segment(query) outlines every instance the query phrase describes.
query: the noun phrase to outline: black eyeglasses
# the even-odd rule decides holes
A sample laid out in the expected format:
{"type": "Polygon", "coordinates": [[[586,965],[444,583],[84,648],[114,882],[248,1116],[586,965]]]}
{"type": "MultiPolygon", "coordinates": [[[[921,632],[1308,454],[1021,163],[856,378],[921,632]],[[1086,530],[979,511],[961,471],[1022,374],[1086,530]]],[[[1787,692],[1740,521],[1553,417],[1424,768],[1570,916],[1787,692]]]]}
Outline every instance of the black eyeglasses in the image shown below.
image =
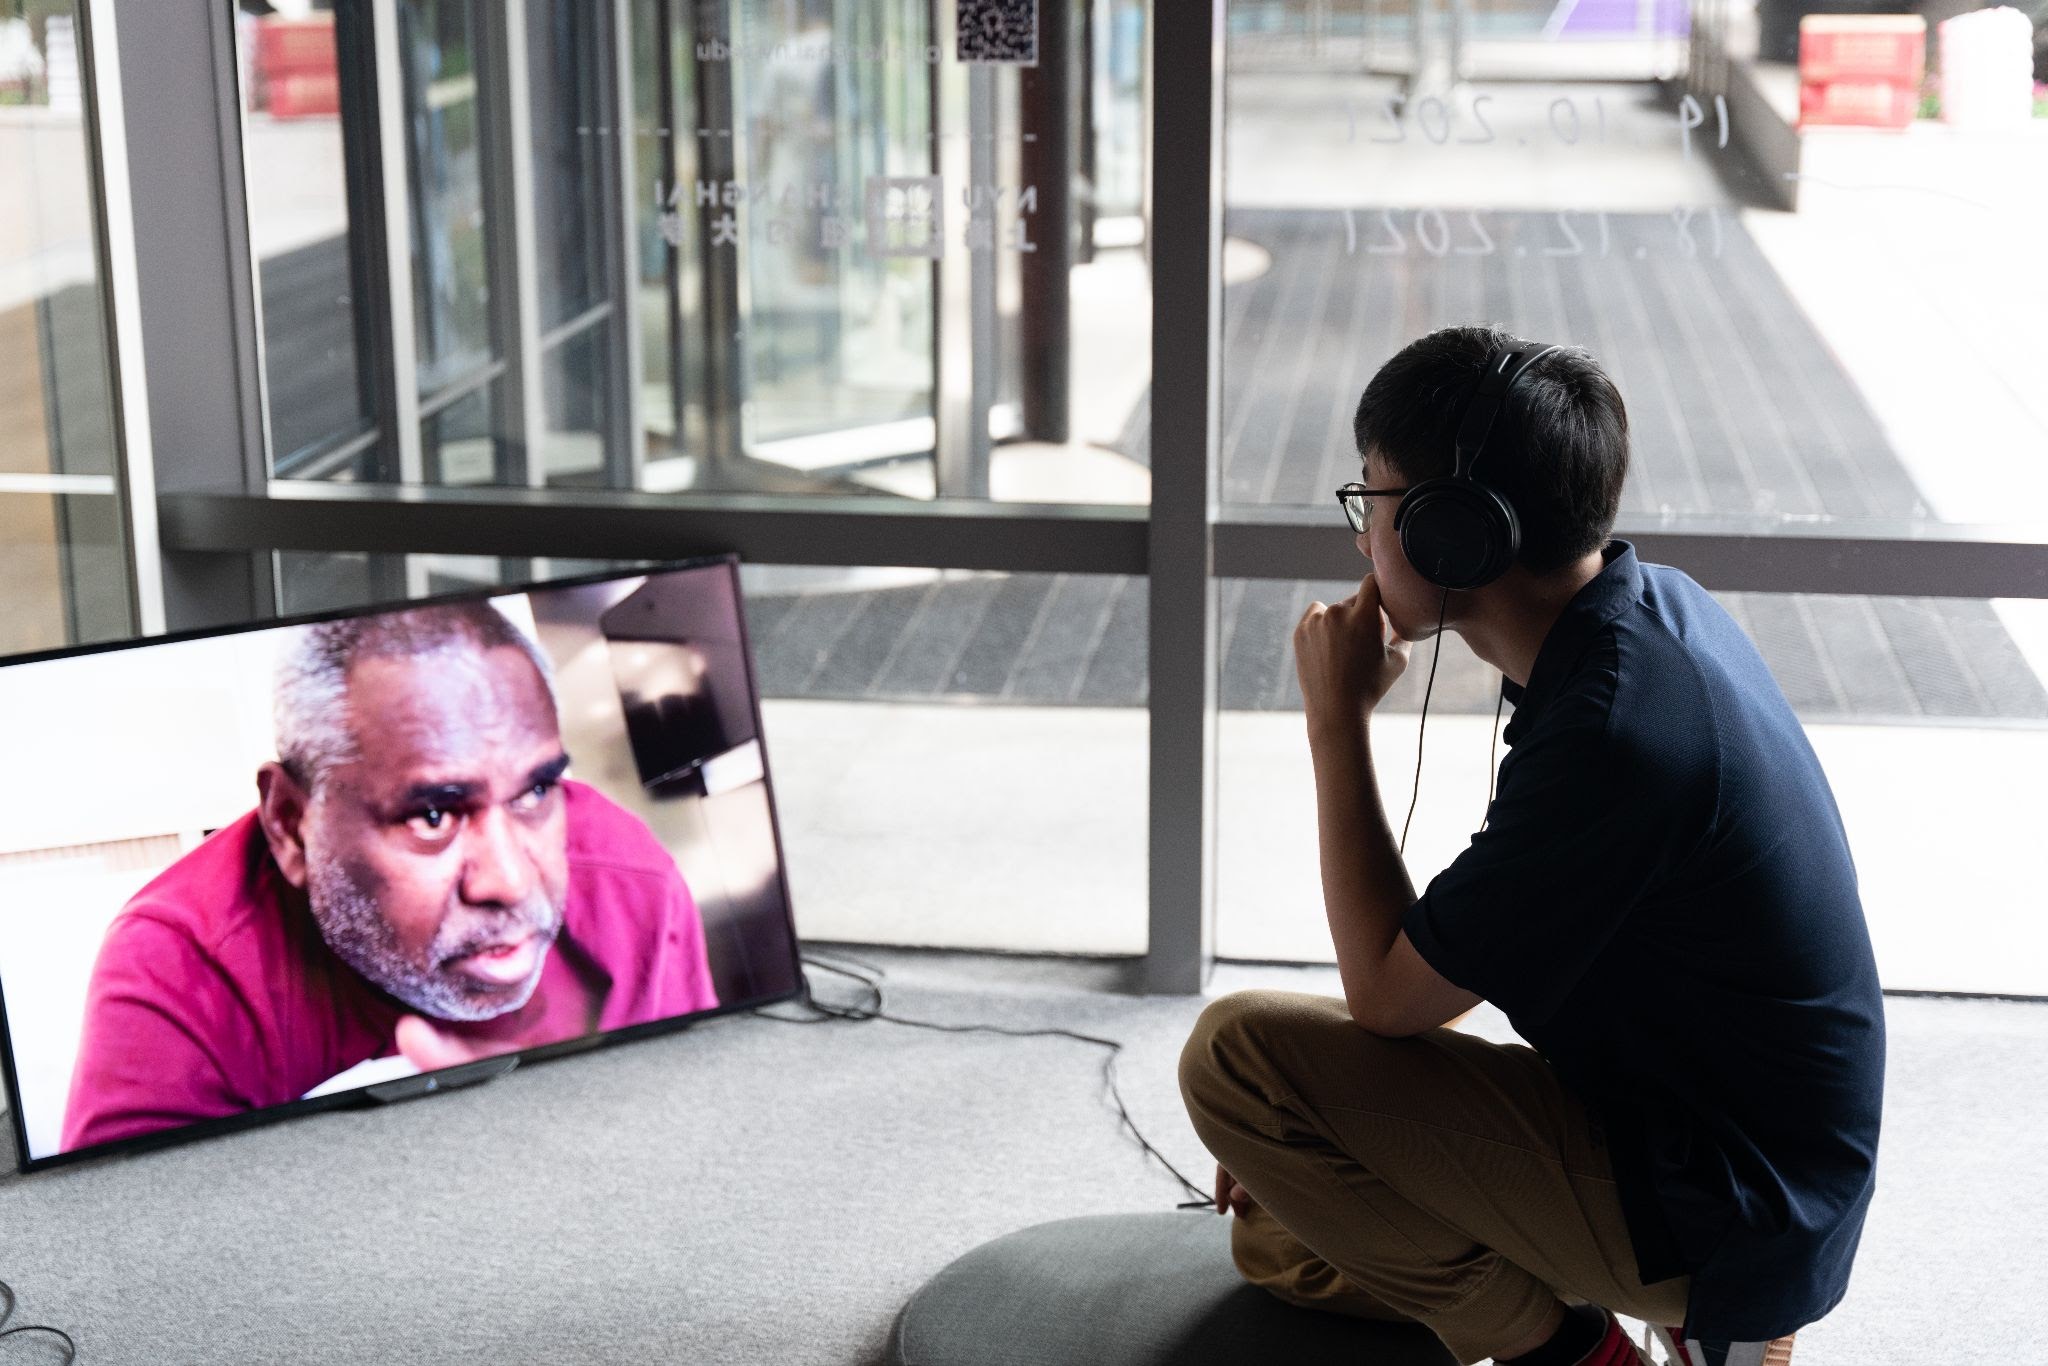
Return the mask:
{"type": "Polygon", "coordinates": [[[1373,489],[1357,483],[1349,483],[1339,488],[1335,494],[1354,532],[1364,534],[1370,524],[1372,504],[1367,501],[1369,497],[1399,495],[1404,494],[1410,490],[1406,488],[1373,489]]]}

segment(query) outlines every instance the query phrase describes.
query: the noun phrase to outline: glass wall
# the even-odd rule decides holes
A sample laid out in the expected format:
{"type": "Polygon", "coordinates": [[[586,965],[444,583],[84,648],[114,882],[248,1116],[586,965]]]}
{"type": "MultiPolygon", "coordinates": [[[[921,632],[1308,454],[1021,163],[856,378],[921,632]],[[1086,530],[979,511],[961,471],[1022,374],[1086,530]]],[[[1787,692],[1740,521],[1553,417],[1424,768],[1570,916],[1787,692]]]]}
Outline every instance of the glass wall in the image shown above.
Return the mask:
{"type": "MultiPolygon", "coordinates": [[[[838,0],[341,0],[237,21],[264,398],[273,470],[286,478],[544,487],[580,495],[533,500],[587,549],[618,488],[688,498],[694,536],[728,493],[884,495],[836,501],[820,522],[854,558],[1007,564],[1044,573],[879,580],[858,565],[750,578],[772,698],[804,707],[916,708],[918,728],[1017,714],[1046,755],[1063,763],[1150,703],[1137,519],[988,517],[990,555],[962,551],[951,514],[863,523],[893,499],[1143,503],[1150,495],[1150,124],[1173,99],[1155,100],[1144,7],[1106,0],[1043,8],[1031,52],[962,54],[949,6],[856,6],[838,0]]],[[[2034,518],[2046,465],[2020,318],[2040,316],[2032,264],[2016,264],[2005,235],[2048,177],[2032,175],[2033,128],[1988,130],[1951,110],[1896,131],[1848,131],[1807,119],[1801,167],[1771,171],[1771,81],[1785,76],[1718,8],[1705,26],[1648,7],[1388,11],[1288,1],[1232,7],[1220,443],[1229,521],[1261,521],[1286,553],[1341,535],[1329,491],[1356,472],[1349,413],[1371,372],[1401,343],[1439,324],[1477,319],[1579,344],[1605,361],[1633,416],[1636,456],[1622,534],[1652,524],[1798,538],[1821,528],[1906,543],[1935,523],[2034,518]]],[[[67,154],[19,140],[4,173],[29,176],[9,224],[9,624],[27,642],[87,634],[95,583],[127,594],[82,134],[67,154]]],[[[2025,604],[1787,594],[1729,597],[1811,726],[1884,732],[1930,765],[1968,761],[1963,732],[2025,733],[2041,720],[2039,618],[2025,604]]],[[[1275,861],[1291,806],[1306,791],[1287,631],[1311,599],[1353,585],[1237,581],[1224,588],[1221,693],[1231,762],[1269,775],[1224,782],[1225,949],[1271,957],[1323,951],[1258,889],[1314,860],[1275,861]]],[[[278,562],[288,610],[546,571],[543,561],[288,554],[278,562]]],[[[63,127],[63,14],[28,20],[39,66],[1,84],[19,130],[63,127]]],[[[219,551],[223,526],[256,526],[265,554],[303,506],[167,504],[171,547],[219,551]]],[[[1491,683],[1453,648],[1433,702],[1450,732],[1492,701],[1491,683]]],[[[749,502],[733,519],[780,553],[802,500],[749,502]]],[[[1105,817],[1135,861],[1143,840],[1190,848],[1181,835],[1136,832],[1121,788],[1105,817]]],[[[932,837],[971,848],[983,810],[935,811],[932,837]]],[[[2022,581],[2025,535],[1962,534],[1961,551],[1998,541],[2022,581]]],[[[963,730],[948,792],[971,791],[982,776],[963,730]]],[[[1160,707],[1168,746],[1187,743],[1193,706],[1160,707]]],[[[1150,553],[1184,531],[1196,562],[1194,518],[1154,526],[1150,553]]],[[[1462,817],[1410,851],[1448,858],[1462,817]]],[[[417,499],[423,545],[441,541],[433,499],[417,499]]]]}
{"type": "Polygon", "coordinates": [[[611,397],[626,381],[618,355],[624,301],[618,298],[617,270],[624,239],[613,229],[620,212],[608,206],[621,193],[615,159],[604,154],[616,141],[608,131],[616,121],[611,65],[617,49],[612,7],[573,0],[547,0],[526,7],[529,62],[544,429],[539,460],[545,484],[567,486],[608,485],[629,441],[615,420],[611,397]]]}
{"type": "MultiPolygon", "coordinates": [[[[1147,608],[1144,580],[1117,576],[986,574],[893,568],[828,569],[746,564],[741,580],[799,926],[805,938],[1011,951],[1135,955],[1146,949],[1147,608]]],[[[309,612],[626,567],[585,561],[503,561],[476,557],[286,554],[276,557],[284,611],[309,612]]]]}
{"type": "Polygon", "coordinates": [[[1085,120],[1090,132],[1084,178],[1090,187],[1088,205],[1095,221],[1094,244],[1108,246],[1142,229],[1134,220],[1141,217],[1146,198],[1146,127],[1147,6],[1140,0],[1092,0],[1086,36],[1092,75],[1085,120]]]}
{"type": "Polygon", "coordinates": [[[1146,652],[1144,583],[1112,576],[995,574],[877,569],[845,572],[750,565],[743,570],[750,633],[761,684],[800,931],[809,938],[1033,952],[1137,954],[1146,947],[1146,652]]]}
{"type": "MultiPolygon", "coordinates": [[[[1888,989],[2048,995],[2048,940],[2026,892],[2035,885],[2032,829],[2042,815],[2038,776],[2048,765],[2048,615],[2039,602],[1718,592],[1714,595],[1752,639],[1802,722],[1827,774],[1848,831],[1883,983],[1888,989]]],[[[1313,778],[1291,651],[1292,627],[1310,600],[1337,601],[1357,584],[1236,581],[1225,587],[1225,655],[1220,729],[1218,953],[1244,959],[1335,962],[1319,881],[1313,778]]],[[[1397,835],[1415,802],[1405,861],[1418,890],[1459,854],[1485,815],[1494,765],[1506,752],[1493,738],[1500,675],[1447,634],[1423,730],[1421,708],[1434,645],[1416,645],[1407,670],[1373,718],[1374,757],[1383,800],[1397,835]],[[1418,740],[1423,780],[1415,787],[1418,740]]]]}
{"type": "Polygon", "coordinates": [[[736,181],[748,198],[712,220],[712,240],[737,254],[747,317],[745,435],[749,445],[915,419],[931,420],[934,406],[934,274],[918,224],[949,208],[928,180],[936,155],[932,114],[929,5],[902,0],[857,6],[812,0],[798,5],[738,4],[727,67],[732,90],[732,125],[697,129],[697,137],[731,142],[736,181]],[[866,236],[883,221],[894,225],[886,243],[866,236]],[[877,195],[878,222],[868,221],[868,194],[877,195]]]}
{"type": "MultiPolygon", "coordinates": [[[[2034,245],[2048,205],[2048,151],[2024,59],[2011,70],[1999,111],[1939,105],[1939,41],[1927,32],[1928,65],[1902,46],[1897,116],[1824,105],[1814,61],[1803,114],[1797,50],[1758,55],[1756,5],[1701,7],[1697,32],[1684,5],[1491,5],[1354,10],[1326,4],[1232,3],[1227,232],[1259,269],[1230,288],[1225,356],[1225,497],[1236,504],[1322,504],[1353,468],[1348,409],[1377,367],[1405,342],[1443,325],[1488,321],[1530,338],[1585,346],[1611,370],[1629,405],[1634,460],[1624,517],[1762,518],[1790,532],[1835,521],[2040,523],[2048,464],[2028,455],[2048,447],[2048,405],[2032,375],[2048,288],[2034,245]]],[[[1782,21],[1814,6],[1763,4],[1764,19],[1782,21]]]]}
{"type": "Polygon", "coordinates": [[[406,132],[411,286],[417,390],[423,427],[424,477],[430,483],[498,483],[508,478],[503,441],[502,392],[491,387],[504,370],[502,326],[492,305],[506,289],[508,263],[494,246],[492,230],[504,196],[491,182],[502,175],[499,160],[489,154],[489,140],[505,136],[493,123],[486,97],[487,82],[503,79],[484,50],[485,8],[480,0],[405,0],[398,7],[406,132]]]}
{"type": "MultiPolygon", "coordinates": [[[[334,553],[278,552],[274,557],[280,616],[289,616],[355,608],[486,587],[529,582],[548,576],[527,560],[507,561],[489,557],[438,555],[384,555],[355,552],[334,553]]],[[[558,561],[550,572],[563,576],[607,567],[580,563],[563,569],[558,561]]]]}
{"type": "Polygon", "coordinates": [[[346,5],[338,11],[322,8],[301,19],[239,12],[245,164],[261,171],[249,179],[249,227],[260,301],[270,444],[275,471],[293,477],[374,478],[395,464],[395,454],[380,442],[380,372],[377,341],[389,301],[379,291],[374,176],[376,151],[369,120],[344,121],[342,107],[368,108],[373,55],[366,10],[346,5]]]}
{"type": "MultiPolygon", "coordinates": [[[[2048,215],[2048,139],[2021,62],[2000,113],[1941,104],[1939,31],[1901,52],[1897,101],[1881,109],[1829,105],[1781,34],[1810,4],[1351,6],[1309,0],[1234,0],[1229,7],[1222,493],[1240,517],[1314,508],[1333,538],[1351,538],[1330,495],[1360,470],[1350,420],[1366,381],[1404,344],[1441,326],[1491,322],[1528,338],[1586,347],[1616,381],[1628,407],[1632,457],[1621,526],[1802,536],[1824,531],[1904,538],[1930,523],[2029,524],[2014,534],[2038,534],[2048,502],[2048,403],[2034,378],[2048,286],[2034,241],[2048,215]]],[[[2048,656],[2029,605],[1932,598],[1722,594],[1807,724],[1848,817],[1888,986],[2048,992],[2017,910],[2029,878],[2010,827],[2041,763],[2048,656]],[[1927,930],[1926,906],[1981,917],[1968,953],[1937,952],[1927,930]]],[[[1248,957],[1330,959],[1317,880],[1311,785],[1286,636],[1308,600],[1346,597],[1356,584],[1233,583],[1225,595],[1221,951],[1248,957]]],[[[1484,813],[1495,678],[1452,637],[1438,678],[1409,865],[1418,885],[1457,853],[1484,813]]],[[[1377,721],[1381,784],[1397,824],[1408,807],[1425,647],[1377,721]]]]}
{"type": "Polygon", "coordinates": [[[566,0],[399,0],[397,39],[379,43],[371,0],[326,0],[309,15],[241,19],[251,215],[262,292],[272,466],[280,476],[682,491],[872,494],[1123,503],[1146,501],[1149,289],[1144,201],[1145,9],[1128,3],[1064,7],[1038,30],[1041,52],[961,59],[948,6],[839,0],[636,0],[623,7],[566,0]],[[391,332],[399,308],[411,312],[409,347],[391,332]]]}
{"type": "Polygon", "coordinates": [[[104,285],[96,242],[96,196],[88,144],[77,17],[68,2],[0,7],[0,379],[0,654],[124,636],[134,629],[127,536],[118,498],[115,402],[107,342],[104,285]]]}

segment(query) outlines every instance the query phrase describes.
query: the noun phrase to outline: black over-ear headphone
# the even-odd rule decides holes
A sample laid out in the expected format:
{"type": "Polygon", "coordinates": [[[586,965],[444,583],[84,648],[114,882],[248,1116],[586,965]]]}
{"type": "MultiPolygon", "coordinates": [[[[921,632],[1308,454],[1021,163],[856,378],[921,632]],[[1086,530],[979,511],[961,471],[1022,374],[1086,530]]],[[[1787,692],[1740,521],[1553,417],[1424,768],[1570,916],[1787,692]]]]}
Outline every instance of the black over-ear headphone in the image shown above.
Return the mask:
{"type": "Polygon", "coordinates": [[[1472,468],[1485,449],[1502,410],[1506,408],[1522,375],[1538,360],[1561,347],[1514,339],[1492,350],[1462,416],[1456,437],[1454,473],[1423,481],[1409,490],[1396,508],[1394,527],[1409,562],[1426,581],[1446,589],[1473,590],[1494,581],[1510,569],[1520,549],[1520,525],[1513,507],[1502,495],[1473,477],[1472,468]]]}

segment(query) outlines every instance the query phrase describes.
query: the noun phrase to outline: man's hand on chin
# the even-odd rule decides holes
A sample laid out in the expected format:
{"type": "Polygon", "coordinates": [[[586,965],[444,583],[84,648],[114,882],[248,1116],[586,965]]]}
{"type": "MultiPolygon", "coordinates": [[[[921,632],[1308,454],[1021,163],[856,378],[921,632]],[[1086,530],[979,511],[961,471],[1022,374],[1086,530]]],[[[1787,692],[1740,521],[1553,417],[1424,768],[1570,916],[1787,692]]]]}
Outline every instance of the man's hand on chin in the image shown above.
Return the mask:
{"type": "Polygon", "coordinates": [[[1407,666],[1412,646],[1396,632],[1384,609],[1376,576],[1368,573],[1355,595],[1331,606],[1312,602],[1295,629],[1293,645],[1306,715],[1312,738],[1328,733],[1350,734],[1362,732],[1366,717],[1388,693],[1407,666]]]}
{"type": "Polygon", "coordinates": [[[399,1019],[395,1028],[395,1042],[399,1053],[422,1071],[427,1071],[456,1066],[519,1048],[523,1045],[516,1040],[458,1034],[417,1014],[408,1014],[399,1019]]]}

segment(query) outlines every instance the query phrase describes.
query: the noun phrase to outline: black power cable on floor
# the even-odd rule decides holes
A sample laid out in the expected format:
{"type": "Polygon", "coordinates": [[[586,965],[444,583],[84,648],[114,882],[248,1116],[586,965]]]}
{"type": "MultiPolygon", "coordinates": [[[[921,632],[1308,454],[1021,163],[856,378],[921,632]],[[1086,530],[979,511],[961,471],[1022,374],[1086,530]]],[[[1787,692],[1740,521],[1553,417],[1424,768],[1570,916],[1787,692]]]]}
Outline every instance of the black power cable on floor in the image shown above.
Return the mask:
{"type": "Polygon", "coordinates": [[[6,1282],[0,1280],[0,1340],[23,1334],[47,1334],[62,1342],[66,1355],[61,1366],[69,1366],[77,1360],[77,1348],[75,1341],[64,1331],[53,1327],[27,1324],[7,1327],[17,1303],[15,1292],[6,1282]]]}
{"type": "Polygon", "coordinates": [[[770,1013],[766,1007],[751,1012],[764,1019],[803,1025],[880,1020],[903,1026],[949,1033],[990,1033],[1016,1037],[1063,1037],[1107,1048],[1102,1071],[1122,1126],[1128,1129],[1142,1150],[1154,1158],[1198,1199],[1178,1204],[1179,1209],[1213,1209],[1214,1197],[1204,1194],[1146,1139],[1126,1109],[1116,1082],[1115,1061],[1125,1045],[1119,1041],[1056,1027],[1027,1029],[988,1024],[950,1024],[914,1019],[885,1013],[883,989],[880,980],[885,970],[870,964],[859,964],[860,969],[843,967],[806,954],[801,960],[807,965],[861,982],[872,998],[864,1005],[845,1006],[821,1002],[814,996],[808,976],[803,977],[802,1005],[818,1013],[810,1019],[770,1013]]]}

